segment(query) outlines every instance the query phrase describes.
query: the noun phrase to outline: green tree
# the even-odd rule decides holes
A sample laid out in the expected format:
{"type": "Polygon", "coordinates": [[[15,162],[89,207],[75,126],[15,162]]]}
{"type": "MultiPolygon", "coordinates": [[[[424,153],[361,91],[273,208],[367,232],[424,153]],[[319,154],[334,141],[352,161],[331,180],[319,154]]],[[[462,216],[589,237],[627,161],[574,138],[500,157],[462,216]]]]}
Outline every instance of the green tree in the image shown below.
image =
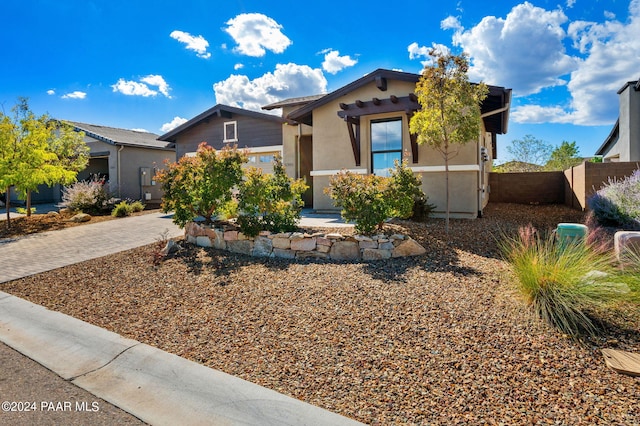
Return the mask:
{"type": "Polygon", "coordinates": [[[510,163],[513,166],[507,171],[512,172],[529,172],[540,171],[548,161],[552,153],[553,147],[542,140],[538,139],[531,135],[526,135],[521,139],[512,140],[511,145],[507,146],[507,151],[511,154],[512,160],[510,163]]]}
{"type": "Polygon", "coordinates": [[[445,54],[432,49],[429,53],[432,59],[433,66],[426,66],[416,86],[416,93],[421,109],[414,114],[410,121],[410,131],[418,135],[418,143],[426,144],[439,151],[445,163],[446,203],[446,232],[449,232],[450,197],[449,190],[449,163],[459,152],[455,145],[463,145],[471,141],[478,140],[480,132],[481,108],[481,102],[487,97],[488,89],[484,83],[472,84],[468,79],[467,73],[469,65],[468,56],[464,53],[460,55],[445,54]]]}
{"type": "Polygon", "coordinates": [[[173,211],[174,215],[173,220],[177,225],[182,226],[199,216],[203,217],[208,224],[212,223],[214,215],[233,198],[232,189],[241,183],[243,175],[242,164],[247,161],[247,154],[235,147],[227,147],[218,151],[202,142],[199,146],[195,157],[183,157],[177,162],[171,164],[157,175],[157,179],[161,183],[163,191],[162,208],[164,212],[173,211]]]}
{"type": "Polygon", "coordinates": [[[27,201],[27,215],[31,214],[30,201],[30,192],[38,189],[38,185],[69,184],[75,181],[78,172],[87,166],[89,148],[84,142],[84,134],[73,131],[73,127],[51,119],[46,115],[36,117],[29,108],[27,98],[19,98],[18,103],[12,108],[13,118],[0,113],[0,185],[7,191],[7,226],[10,227],[9,214],[9,191],[13,185],[22,198],[27,201]]]}
{"type": "Polygon", "coordinates": [[[554,171],[562,171],[578,165],[584,160],[579,155],[579,149],[577,146],[575,141],[570,143],[566,141],[563,141],[560,146],[557,147],[552,151],[549,159],[545,166],[545,170],[554,171]]]}

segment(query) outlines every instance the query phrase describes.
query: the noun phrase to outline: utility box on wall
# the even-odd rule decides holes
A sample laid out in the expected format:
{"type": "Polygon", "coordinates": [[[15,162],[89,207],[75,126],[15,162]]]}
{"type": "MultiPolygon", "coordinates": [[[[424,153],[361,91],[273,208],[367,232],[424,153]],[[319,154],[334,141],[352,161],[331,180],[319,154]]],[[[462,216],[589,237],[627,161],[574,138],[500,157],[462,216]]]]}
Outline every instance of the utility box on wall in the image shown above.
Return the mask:
{"type": "Polygon", "coordinates": [[[152,175],[151,177],[152,172],[151,168],[147,167],[141,167],[140,170],[140,178],[141,186],[151,186],[152,184],[152,175]]]}

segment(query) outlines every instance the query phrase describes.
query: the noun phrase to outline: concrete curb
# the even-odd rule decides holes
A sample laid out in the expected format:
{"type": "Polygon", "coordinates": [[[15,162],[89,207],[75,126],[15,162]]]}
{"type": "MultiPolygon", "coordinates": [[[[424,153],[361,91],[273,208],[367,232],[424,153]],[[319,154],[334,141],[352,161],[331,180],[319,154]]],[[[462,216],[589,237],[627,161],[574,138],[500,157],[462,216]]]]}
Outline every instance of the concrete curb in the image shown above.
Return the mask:
{"type": "Polygon", "coordinates": [[[80,387],[132,414],[145,422],[156,425],[172,424],[195,425],[213,424],[221,425],[357,425],[361,423],[246,381],[113,333],[106,330],[2,292],[0,292],[0,340],[80,387]]]}

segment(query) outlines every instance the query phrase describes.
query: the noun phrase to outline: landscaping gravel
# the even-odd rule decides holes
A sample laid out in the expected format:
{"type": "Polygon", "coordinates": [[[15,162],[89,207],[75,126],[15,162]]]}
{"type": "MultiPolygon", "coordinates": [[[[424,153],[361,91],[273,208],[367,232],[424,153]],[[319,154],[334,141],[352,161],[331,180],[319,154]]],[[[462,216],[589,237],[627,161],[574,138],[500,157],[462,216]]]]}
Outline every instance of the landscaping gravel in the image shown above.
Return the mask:
{"type": "Polygon", "coordinates": [[[189,245],[159,264],[153,264],[159,243],[0,285],[0,289],[131,338],[369,424],[609,424],[640,425],[640,378],[621,375],[606,367],[599,349],[608,348],[640,352],[640,307],[623,306],[603,312],[605,331],[601,337],[577,342],[534,319],[514,289],[513,277],[495,245],[502,235],[513,233],[518,226],[530,223],[542,230],[553,229],[559,222],[584,222],[583,213],[560,206],[530,206],[490,203],[483,218],[475,220],[452,220],[450,236],[445,236],[443,219],[431,219],[424,223],[397,221],[384,225],[389,231],[409,234],[428,250],[424,256],[363,263],[261,259],[189,245]]]}

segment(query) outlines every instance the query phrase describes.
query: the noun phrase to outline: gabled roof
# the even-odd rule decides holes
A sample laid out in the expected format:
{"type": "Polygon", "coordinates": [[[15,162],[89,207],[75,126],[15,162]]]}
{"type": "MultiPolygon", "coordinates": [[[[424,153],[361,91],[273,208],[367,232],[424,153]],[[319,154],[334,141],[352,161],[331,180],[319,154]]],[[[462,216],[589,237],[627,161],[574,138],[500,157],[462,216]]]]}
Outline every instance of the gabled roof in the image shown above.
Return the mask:
{"type": "MultiPolygon", "coordinates": [[[[319,98],[290,113],[286,118],[305,124],[312,125],[312,111],[330,102],[335,101],[346,94],[374,82],[381,91],[387,91],[387,80],[403,81],[417,83],[420,78],[420,74],[409,73],[384,69],[378,69],[340,88],[333,92],[319,98]]],[[[495,134],[502,134],[507,133],[509,109],[511,98],[511,89],[505,89],[504,87],[488,85],[489,93],[481,107],[481,112],[487,116],[483,117],[487,130],[495,134]]]]}
{"type": "Polygon", "coordinates": [[[271,110],[288,106],[294,106],[305,105],[309,103],[319,99],[325,96],[325,94],[321,94],[319,95],[315,95],[300,97],[285,99],[262,107],[262,109],[267,110],[271,110]]]}
{"type": "Polygon", "coordinates": [[[221,104],[218,104],[207,110],[172,130],[157,138],[161,141],[170,141],[175,142],[177,136],[181,133],[200,123],[208,120],[212,117],[220,117],[232,119],[234,115],[242,115],[268,121],[276,122],[281,124],[285,122],[281,117],[271,114],[262,113],[221,104]]]}
{"type": "Polygon", "coordinates": [[[614,125],[611,131],[601,146],[596,151],[595,155],[604,155],[619,138],[619,118],[614,125]]]}
{"type": "Polygon", "coordinates": [[[132,130],[116,128],[99,125],[68,121],[68,123],[72,125],[76,131],[83,131],[86,135],[111,145],[120,146],[130,146],[144,148],[171,150],[175,149],[173,144],[159,141],[157,134],[147,132],[132,130]]]}

